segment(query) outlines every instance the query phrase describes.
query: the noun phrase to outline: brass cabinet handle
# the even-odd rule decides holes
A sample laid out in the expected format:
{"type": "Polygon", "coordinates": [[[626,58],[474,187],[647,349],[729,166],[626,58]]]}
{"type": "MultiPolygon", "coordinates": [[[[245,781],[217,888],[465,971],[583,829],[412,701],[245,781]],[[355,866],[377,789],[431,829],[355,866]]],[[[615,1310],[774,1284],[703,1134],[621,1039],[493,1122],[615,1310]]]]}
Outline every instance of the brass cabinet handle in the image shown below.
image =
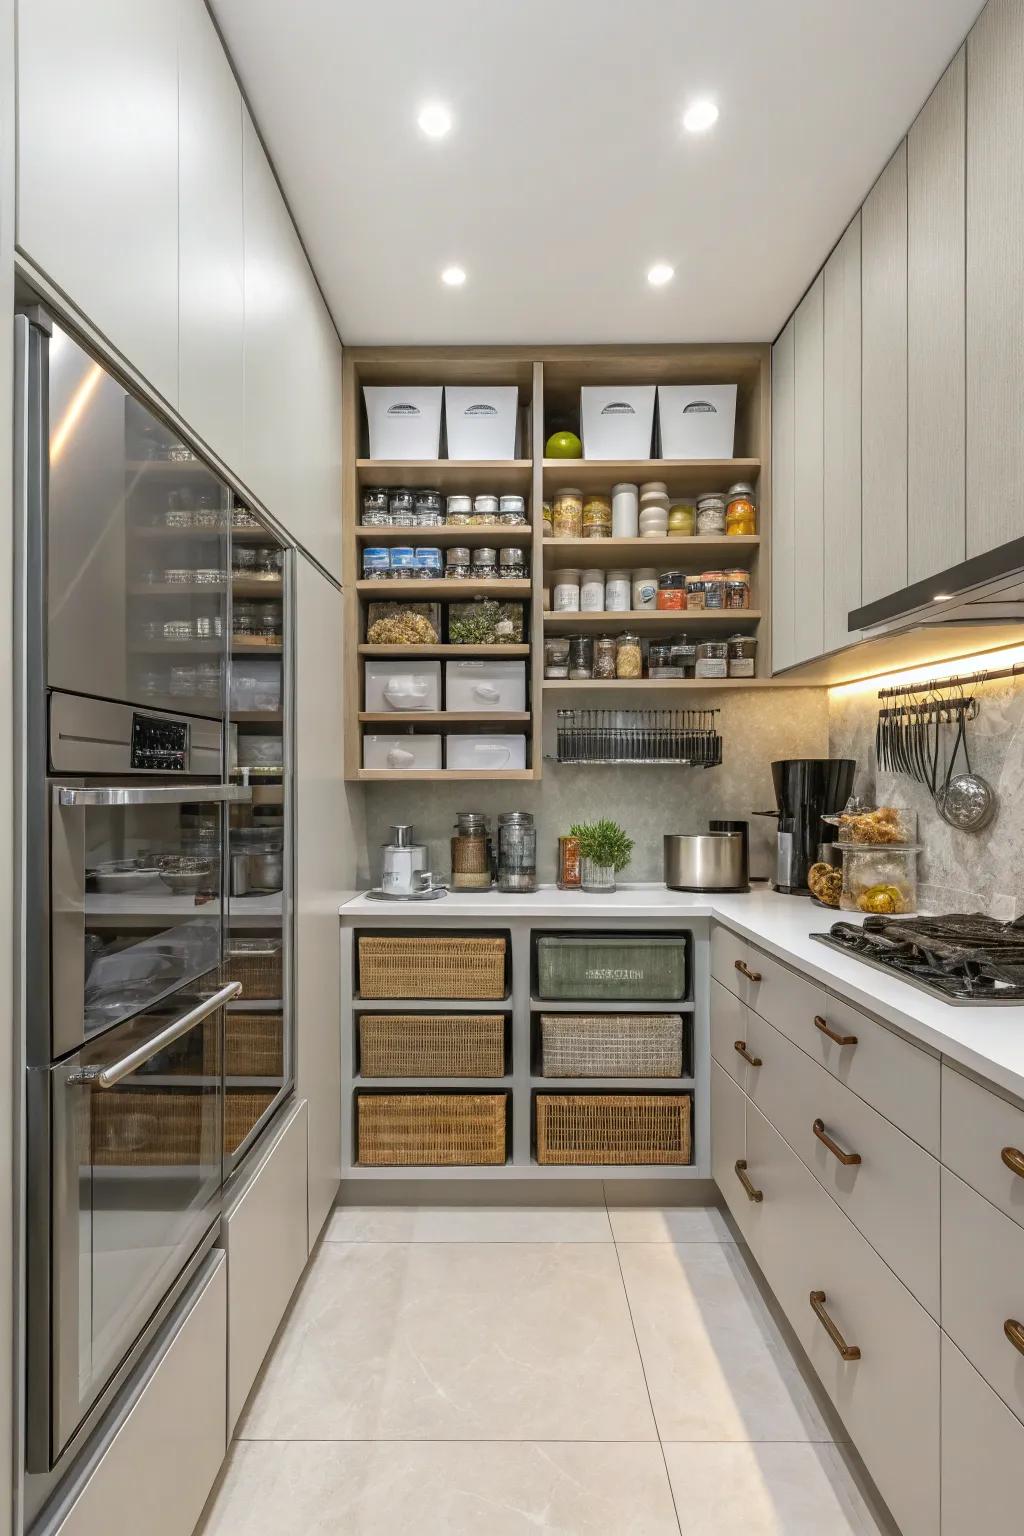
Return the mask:
{"type": "Polygon", "coordinates": [[[855,1361],[861,1359],[861,1349],[857,1346],[847,1344],[840,1331],[825,1309],[826,1293],[820,1290],[810,1292],[810,1306],[844,1361],[855,1361]]]}
{"type": "Polygon", "coordinates": [[[763,1202],[763,1191],[754,1187],[747,1173],[748,1164],[746,1159],[741,1159],[736,1161],[734,1166],[736,1174],[747,1195],[748,1199],[753,1202],[763,1202]]]}
{"type": "Polygon", "coordinates": [[[844,1151],[827,1133],[822,1119],[818,1118],[813,1122],[812,1129],[814,1136],[845,1166],[859,1165],[862,1160],[860,1154],[844,1151]]]}
{"type": "Polygon", "coordinates": [[[1020,1353],[1024,1355],[1024,1326],[1018,1320],[1008,1319],[1004,1323],[1004,1332],[1007,1339],[1020,1353]]]}
{"type": "Polygon", "coordinates": [[[1001,1152],[1001,1159],[1005,1166],[1018,1176],[1024,1178],[1024,1152],[1014,1147],[1004,1147],[1001,1152]]]}
{"type": "Polygon", "coordinates": [[[832,1030],[823,1016],[815,1015],[813,1021],[816,1028],[834,1043],[841,1046],[855,1046],[858,1042],[858,1037],[854,1035],[841,1035],[832,1030]]]}
{"type": "Polygon", "coordinates": [[[735,969],[749,980],[756,983],[762,980],[761,974],[750,969],[743,960],[737,958],[734,962],[735,969]]]}
{"type": "Polygon", "coordinates": [[[754,1067],[759,1067],[763,1064],[761,1058],[750,1054],[744,1040],[738,1040],[734,1042],[734,1050],[750,1065],[754,1067]]]}

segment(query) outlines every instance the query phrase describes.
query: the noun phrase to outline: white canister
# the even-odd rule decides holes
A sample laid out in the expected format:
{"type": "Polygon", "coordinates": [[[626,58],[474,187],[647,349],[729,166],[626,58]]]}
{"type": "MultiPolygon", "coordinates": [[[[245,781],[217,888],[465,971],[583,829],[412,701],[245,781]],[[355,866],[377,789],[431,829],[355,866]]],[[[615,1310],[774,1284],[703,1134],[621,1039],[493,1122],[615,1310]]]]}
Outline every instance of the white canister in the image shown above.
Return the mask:
{"type": "Polygon", "coordinates": [[[639,502],[641,507],[648,505],[664,503],[667,507],[669,501],[667,483],[659,481],[643,482],[639,488],[639,502]]]}
{"type": "Polygon", "coordinates": [[[612,486],[612,538],[631,538],[638,536],[638,516],[639,498],[638,485],[631,483],[619,483],[612,486]]]}
{"type": "Polygon", "coordinates": [[[668,507],[663,505],[644,506],[640,511],[638,523],[640,536],[645,538],[650,537],[663,537],[667,535],[668,517],[668,507]]]}
{"type": "Polygon", "coordinates": [[[635,569],[632,574],[632,611],[652,610],[657,607],[658,573],[654,568],[635,569]]]}
{"type": "Polygon", "coordinates": [[[580,582],[580,612],[603,612],[605,605],[605,578],[603,570],[595,568],[583,570],[580,582]]]}
{"type": "Polygon", "coordinates": [[[629,612],[631,608],[632,596],[631,573],[627,570],[608,570],[605,586],[605,610],[609,612],[629,612]]]}
{"type": "Polygon", "coordinates": [[[565,569],[555,573],[553,580],[553,608],[555,612],[580,612],[580,571],[576,569],[565,569]]]}

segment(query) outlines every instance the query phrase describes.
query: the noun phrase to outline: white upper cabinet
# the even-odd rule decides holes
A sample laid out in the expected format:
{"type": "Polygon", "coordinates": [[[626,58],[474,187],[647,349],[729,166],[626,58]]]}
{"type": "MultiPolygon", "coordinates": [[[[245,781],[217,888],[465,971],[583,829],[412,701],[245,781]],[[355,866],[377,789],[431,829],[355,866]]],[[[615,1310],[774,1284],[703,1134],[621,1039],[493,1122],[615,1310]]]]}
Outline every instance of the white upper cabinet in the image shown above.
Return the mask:
{"type": "Polygon", "coordinates": [[[18,171],[17,242],[20,248],[171,405],[178,401],[178,4],[160,0],[23,0],[18,6],[18,171]]]}
{"type": "Polygon", "coordinates": [[[798,663],[820,655],[823,649],[823,321],[823,275],[819,273],[795,314],[794,365],[795,430],[794,435],[794,518],[795,558],[800,575],[794,574],[794,592],[800,595],[793,605],[794,661],[798,663]]]}
{"type": "Polygon", "coordinates": [[[966,294],[966,551],[968,558],[1024,535],[1024,508],[1019,490],[1024,479],[1024,440],[1020,420],[1024,378],[1024,34],[1024,0],[989,0],[967,40],[966,294]]]}
{"type": "Polygon", "coordinates": [[[795,418],[794,369],[794,339],[796,320],[793,316],[772,348],[772,671],[776,672],[795,664],[794,610],[795,606],[794,441],[795,418]]]}
{"type": "Polygon", "coordinates": [[[242,391],[243,317],[242,107],[241,95],[203,0],[180,0],[179,183],[180,331],[178,408],[181,414],[228,466],[240,467],[243,449],[242,391]]]}
{"type": "Polygon", "coordinates": [[[907,139],[908,257],[907,316],[908,366],[908,581],[913,584],[961,562],[965,557],[965,168],[966,61],[963,47],[954,59],[911,128],[907,139]]]}
{"type": "Polygon", "coordinates": [[[823,509],[823,649],[830,652],[857,639],[859,632],[848,629],[848,614],[861,603],[861,217],[858,211],[824,268],[823,509]]]}
{"type": "Polygon", "coordinates": [[[866,604],[907,585],[907,154],[904,140],[879,178],[862,207],[862,597],[866,604]]]}

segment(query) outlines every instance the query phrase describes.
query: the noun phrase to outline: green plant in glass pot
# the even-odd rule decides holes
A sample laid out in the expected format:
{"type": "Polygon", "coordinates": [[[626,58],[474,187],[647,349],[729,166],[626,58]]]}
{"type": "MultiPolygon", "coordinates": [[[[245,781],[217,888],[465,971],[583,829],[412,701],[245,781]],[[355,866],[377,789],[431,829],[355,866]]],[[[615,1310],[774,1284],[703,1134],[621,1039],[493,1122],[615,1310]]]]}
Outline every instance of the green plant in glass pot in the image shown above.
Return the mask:
{"type": "Polygon", "coordinates": [[[569,835],[578,838],[581,864],[581,886],[583,890],[598,893],[614,892],[616,885],[615,877],[629,862],[635,843],[618,824],[608,819],[602,819],[595,822],[572,825],[569,835]]]}

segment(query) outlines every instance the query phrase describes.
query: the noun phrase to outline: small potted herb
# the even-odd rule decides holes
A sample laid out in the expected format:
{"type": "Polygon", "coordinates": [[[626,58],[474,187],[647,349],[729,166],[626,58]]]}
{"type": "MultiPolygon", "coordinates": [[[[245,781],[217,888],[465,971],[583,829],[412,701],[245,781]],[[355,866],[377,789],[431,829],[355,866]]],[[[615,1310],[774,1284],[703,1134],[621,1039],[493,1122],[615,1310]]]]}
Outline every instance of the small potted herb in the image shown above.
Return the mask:
{"type": "Polygon", "coordinates": [[[571,827],[569,835],[578,839],[581,864],[581,886],[583,890],[598,893],[614,893],[616,886],[615,875],[629,864],[634,842],[617,823],[606,818],[592,823],[576,824],[571,827]]]}

